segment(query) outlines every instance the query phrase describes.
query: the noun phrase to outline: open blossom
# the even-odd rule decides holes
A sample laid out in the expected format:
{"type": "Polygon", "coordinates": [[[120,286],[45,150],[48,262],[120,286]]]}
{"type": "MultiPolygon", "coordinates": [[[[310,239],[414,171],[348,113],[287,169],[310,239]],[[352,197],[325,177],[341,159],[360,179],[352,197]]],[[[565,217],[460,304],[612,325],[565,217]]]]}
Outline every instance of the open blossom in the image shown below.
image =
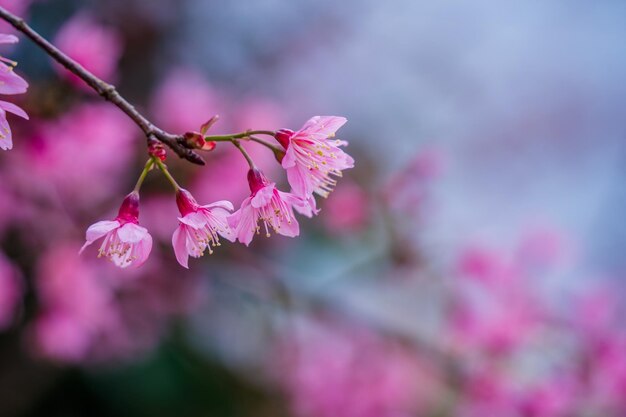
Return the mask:
{"type": "MultiPolygon", "coordinates": [[[[25,93],[29,85],[23,78],[16,74],[13,70],[15,64],[16,63],[0,56],[0,87],[0,94],[4,94],[9,95],[25,93]]],[[[7,111],[28,120],[28,115],[19,107],[9,102],[0,100],[0,149],[5,150],[13,149],[12,134],[6,116],[7,111]]],[[[0,44],[11,43],[15,43],[19,40],[14,35],[0,34],[0,44]]]]}
{"type": "Polygon", "coordinates": [[[258,169],[250,169],[248,173],[248,181],[252,194],[241,203],[241,208],[228,217],[228,224],[233,229],[238,240],[246,245],[250,243],[255,233],[259,233],[262,229],[258,224],[260,219],[262,222],[266,236],[270,237],[270,229],[283,236],[294,237],[299,234],[299,225],[293,212],[293,208],[302,205],[302,200],[294,195],[277,190],[274,183],[270,183],[258,169]]]}
{"type": "Polygon", "coordinates": [[[344,117],[328,116],[315,116],[305,123],[301,129],[295,132],[287,129],[281,129],[276,134],[276,138],[286,150],[282,163],[283,168],[287,171],[288,181],[296,195],[303,198],[308,198],[314,193],[326,197],[336,184],[334,176],[340,177],[344,169],[352,168],[354,164],[354,159],[339,148],[348,143],[340,140],[331,140],[335,133],[347,121],[344,117]]]}
{"type": "Polygon", "coordinates": [[[118,267],[123,268],[133,265],[137,267],[143,264],[147,259],[152,247],[152,237],[145,228],[138,225],[139,205],[139,193],[131,192],[124,200],[119,210],[118,216],[112,221],[100,221],[90,226],[86,233],[86,242],[81,249],[80,252],[97,240],[104,237],[98,256],[106,256],[118,267]]]}
{"type": "Polygon", "coordinates": [[[220,246],[219,235],[230,241],[234,241],[235,237],[227,222],[227,218],[233,209],[232,203],[228,201],[220,201],[207,205],[200,206],[188,190],[180,189],[177,193],[176,200],[182,217],[178,218],[179,224],[172,237],[172,243],[177,260],[183,267],[188,268],[188,257],[201,257],[206,249],[212,254],[211,246],[220,246]]]}

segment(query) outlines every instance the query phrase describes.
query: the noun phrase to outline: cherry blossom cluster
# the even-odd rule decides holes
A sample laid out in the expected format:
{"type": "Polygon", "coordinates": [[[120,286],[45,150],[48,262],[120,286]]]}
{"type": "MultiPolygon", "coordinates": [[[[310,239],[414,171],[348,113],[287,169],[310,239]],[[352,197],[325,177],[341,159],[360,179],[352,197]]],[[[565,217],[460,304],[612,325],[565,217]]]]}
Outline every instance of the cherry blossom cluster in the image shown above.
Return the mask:
{"type": "MultiPolygon", "coordinates": [[[[0,17],[28,36],[70,73],[61,72],[73,84],[83,82],[125,112],[143,131],[147,137],[149,158],[132,192],[123,201],[115,220],[99,221],[88,228],[81,252],[97,240],[103,239],[97,255],[110,259],[117,267],[140,266],[147,260],[152,248],[152,237],[146,228],[139,225],[139,191],[149,171],[157,167],[173,185],[180,214],[178,228],[173,232],[172,243],[177,260],[183,267],[188,268],[188,257],[201,257],[205,251],[212,253],[214,247],[220,246],[220,238],[249,245],[255,234],[263,233],[269,237],[272,232],[290,237],[299,236],[299,225],[293,210],[309,218],[319,213],[314,194],[327,198],[344,170],[354,166],[354,160],[341,149],[348,142],[334,139],[335,133],[347,120],[341,116],[314,116],[299,130],[281,129],[277,131],[252,130],[230,135],[206,135],[207,131],[218,121],[215,115],[201,127],[199,132],[190,131],[182,135],[171,134],[157,127],[141,114],[110,85],[97,77],[113,76],[114,64],[119,53],[119,41],[114,33],[105,28],[97,27],[87,15],[79,15],[58,34],[56,42],[76,58],[67,55],[32,29],[20,18],[0,7],[0,17]],[[189,191],[179,186],[164,163],[167,155],[164,146],[168,146],[182,158],[202,166],[205,162],[196,151],[212,151],[218,142],[229,142],[237,148],[245,158],[249,166],[247,177],[251,193],[236,212],[232,203],[224,200],[201,206],[189,191]],[[287,192],[280,191],[256,165],[240,141],[255,142],[270,149],[285,171],[291,190],[287,192]],[[98,54],[94,60],[92,44],[102,45],[109,52],[101,58],[98,54]],[[278,144],[259,139],[258,135],[270,135],[278,144]],[[93,62],[94,72],[90,72],[80,62],[93,62]]],[[[19,94],[27,91],[28,83],[13,72],[14,62],[0,56],[0,94],[19,94]]],[[[6,118],[7,111],[27,119],[27,113],[10,102],[0,101],[0,148],[6,150],[13,147],[11,131],[6,118]]],[[[15,43],[18,39],[13,35],[0,35],[0,43],[15,43]]]]}
{"type": "Polygon", "coordinates": [[[189,191],[179,186],[163,162],[165,155],[163,147],[155,143],[150,146],[150,156],[134,190],[126,196],[115,219],[96,222],[86,231],[86,242],[81,251],[99,239],[103,239],[97,255],[109,258],[117,267],[140,266],[146,261],[152,248],[152,238],[147,229],[139,225],[139,191],[148,171],[156,167],[163,173],[173,186],[176,196],[176,202],[181,215],[178,226],[172,235],[172,244],[177,260],[183,267],[188,268],[188,257],[201,257],[207,251],[213,254],[213,248],[221,245],[220,237],[232,242],[238,241],[246,245],[250,244],[255,234],[265,234],[268,238],[272,232],[289,237],[299,236],[299,225],[294,211],[309,218],[319,213],[314,194],[325,197],[330,193],[344,170],[354,166],[354,160],[340,148],[348,143],[334,138],[335,133],[346,121],[344,117],[328,116],[314,116],[298,131],[283,129],[273,132],[258,131],[274,137],[281,148],[253,136],[253,131],[230,135],[207,136],[206,132],[216,119],[212,119],[201,128],[201,132],[190,132],[185,135],[191,146],[200,149],[214,149],[216,141],[230,142],[238,148],[249,163],[247,177],[251,195],[244,199],[239,209],[235,211],[232,202],[224,200],[205,205],[200,205],[189,191]],[[285,170],[291,190],[287,192],[282,191],[259,169],[240,143],[241,139],[254,140],[274,151],[277,159],[285,170]]]}

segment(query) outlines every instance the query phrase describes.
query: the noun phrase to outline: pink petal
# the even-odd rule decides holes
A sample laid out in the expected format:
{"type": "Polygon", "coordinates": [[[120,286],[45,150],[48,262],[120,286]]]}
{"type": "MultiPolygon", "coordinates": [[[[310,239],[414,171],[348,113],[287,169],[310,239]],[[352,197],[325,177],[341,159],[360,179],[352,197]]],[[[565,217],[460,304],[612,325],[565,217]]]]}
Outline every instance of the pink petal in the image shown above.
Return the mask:
{"type": "Polygon", "coordinates": [[[331,136],[348,121],[345,117],[331,116],[314,116],[313,118],[309,119],[298,133],[305,133],[309,135],[313,135],[318,139],[325,139],[331,136]]]}
{"type": "Polygon", "coordinates": [[[80,252],[87,246],[104,236],[108,233],[117,228],[120,227],[120,223],[117,221],[100,221],[90,226],[87,230],[85,239],[87,241],[83,247],[80,252]]]}
{"type": "Polygon", "coordinates": [[[147,236],[149,236],[147,229],[143,227],[133,223],[126,223],[117,232],[120,239],[123,242],[131,244],[140,242],[147,236]]]}
{"type": "Polygon", "coordinates": [[[4,150],[8,150],[12,149],[13,145],[12,138],[12,133],[9,125],[6,119],[6,114],[4,110],[0,109],[0,149],[4,150]]]}
{"type": "Polygon", "coordinates": [[[132,263],[136,268],[144,264],[148,258],[152,248],[153,242],[151,235],[147,232],[143,239],[138,243],[137,243],[133,254],[137,257],[132,263]]]}
{"type": "Polygon", "coordinates": [[[304,198],[309,196],[312,192],[313,186],[306,181],[311,177],[305,172],[303,172],[303,168],[300,166],[293,166],[295,167],[286,170],[288,182],[292,189],[294,194],[304,198]]]}
{"type": "Polygon", "coordinates": [[[172,238],[172,244],[175,254],[177,260],[181,266],[188,269],[188,258],[189,254],[187,250],[186,243],[186,234],[184,230],[185,226],[181,224],[174,232],[172,238]]]}
{"type": "Polygon", "coordinates": [[[257,191],[255,195],[251,198],[251,206],[255,208],[259,208],[264,206],[268,204],[272,198],[275,188],[275,184],[271,183],[257,191]]]}
{"type": "Polygon", "coordinates": [[[0,34],[0,44],[4,44],[8,43],[9,44],[16,43],[18,42],[18,38],[16,36],[8,34],[0,34]]]}
{"type": "Polygon", "coordinates": [[[25,111],[12,103],[0,100],[0,108],[1,108],[12,113],[25,119],[28,120],[29,118],[25,111]]]}
{"type": "Polygon", "coordinates": [[[255,210],[250,205],[249,198],[242,203],[241,208],[227,218],[229,226],[234,230],[239,241],[247,246],[252,241],[256,228],[255,210]]]}
{"type": "Polygon", "coordinates": [[[206,217],[201,214],[197,212],[193,212],[177,219],[182,223],[195,229],[201,229],[207,224],[206,217]]]}
{"type": "Polygon", "coordinates": [[[21,94],[26,92],[28,87],[28,83],[21,77],[14,72],[12,68],[0,62],[0,94],[12,95],[13,94],[21,94]]]}
{"type": "Polygon", "coordinates": [[[292,212],[292,218],[290,222],[284,221],[280,224],[280,228],[278,229],[278,233],[284,236],[289,237],[295,237],[299,235],[299,224],[292,212]]]}
{"type": "Polygon", "coordinates": [[[286,169],[293,167],[296,165],[296,160],[295,151],[293,146],[289,146],[285,152],[285,155],[281,163],[283,168],[286,169]]]}
{"type": "Polygon", "coordinates": [[[208,209],[215,208],[222,208],[229,211],[233,211],[234,209],[233,204],[229,201],[225,200],[221,200],[207,205],[201,206],[200,207],[208,209]]]}

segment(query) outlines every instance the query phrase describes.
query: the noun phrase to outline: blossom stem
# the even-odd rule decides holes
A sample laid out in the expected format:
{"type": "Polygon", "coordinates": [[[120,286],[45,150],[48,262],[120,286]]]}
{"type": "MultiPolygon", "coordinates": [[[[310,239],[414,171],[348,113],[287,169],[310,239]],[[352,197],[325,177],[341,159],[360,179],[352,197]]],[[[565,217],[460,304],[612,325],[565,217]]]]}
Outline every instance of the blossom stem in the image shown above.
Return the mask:
{"type": "Polygon", "coordinates": [[[174,178],[172,176],[165,165],[157,158],[153,157],[152,159],[168,180],[173,187],[175,191],[177,191],[181,188],[174,178]]]}
{"type": "Polygon", "coordinates": [[[248,163],[251,169],[256,169],[256,166],[253,161],[249,154],[247,152],[239,142],[238,140],[232,140],[233,145],[238,148],[248,163]]]}
{"type": "Polygon", "coordinates": [[[138,193],[148,173],[152,168],[154,164],[154,159],[150,158],[146,163],[143,170],[140,175],[136,184],[133,190],[134,191],[138,193]]]}
{"type": "Polygon", "coordinates": [[[243,139],[248,138],[252,135],[264,135],[275,136],[275,131],[259,130],[249,130],[247,131],[233,134],[219,135],[210,135],[204,137],[206,141],[230,141],[233,139],[243,139]]]}
{"type": "Polygon", "coordinates": [[[169,147],[180,157],[196,164],[204,165],[204,161],[200,155],[184,146],[184,136],[171,134],[157,127],[144,116],[136,110],[134,106],[121,96],[114,86],[103,81],[60,50],[28,25],[23,19],[11,13],[4,8],[0,6],[0,18],[28,37],[51,57],[71,72],[80,78],[106,100],[118,107],[132,120],[137,124],[147,137],[156,139],[169,147]]]}
{"type": "Polygon", "coordinates": [[[275,152],[284,152],[284,150],[275,145],[272,144],[262,139],[252,136],[251,135],[248,139],[252,141],[256,142],[265,146],[271,150],[275,152]]]}

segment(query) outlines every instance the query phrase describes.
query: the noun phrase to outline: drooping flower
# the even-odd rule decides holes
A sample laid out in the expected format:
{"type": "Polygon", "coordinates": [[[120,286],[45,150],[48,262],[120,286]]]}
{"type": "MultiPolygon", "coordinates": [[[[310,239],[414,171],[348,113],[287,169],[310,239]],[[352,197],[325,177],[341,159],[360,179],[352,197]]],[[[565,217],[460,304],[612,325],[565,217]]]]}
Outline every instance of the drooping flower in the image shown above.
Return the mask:
{"type": "Polygon", "coordinates": [[[252,194],[242,202],[241,208],[228,217],[228,224],[233,230],[238,240],[246,245],[250,243],[255,233],[260,233],[261,228],[258,224],[259,220],[262,221],[266,236],[270,237],[270,229],[283,236],[294,237],[299,234],[299,226],[292,209],[301,205],[303,200],[290,193],[282,192],[276,189],[275,183],[270,183],[259,169],[250,169],[248,173],[248,182],[252,194]]]}
{"type": "Polygon", "coordinates": [[[108,258],[118,267],[125,268],[131,265],[138,267],[146,261],[152,248],[152,237],[145,228],[138,225],[139,205],[139,194],[133,190],[124,200],[119,210],[118,216],[112,221],[100,221],[90,226],[86,233],[86,242],[81,249],[80,252],[97,240],[104,237],[98,256],[104,256],[108,258]]]}
{"type": "Polygon", "coordinates": [[[335,133],[347,121],[344,117],[328,116],[315,116],[305,123],[301,129],[295,132],[287,129],[282,129],[277,132],[275,137],[286,150],[282,163],[283,168],[287,171],[288,180],[294,193],[298,196],[305,199],[315,193],[326,198],[337,182],[333,177],[342,177],[342,170],[354,167],[354,160],[339,147],[348,144],[344,141],[331,139],[335,133]]]}
{"type": "Polygon", "coordinates": [[[211,247],[220,246],[219,235],[232,242],[236,239],[233,232],[229,227],[227,219],[234,206],[228,201],[220,201],[207,205],[200,206],[188,190],[180,189],[177,193],[176,199],[179,210],[182,215],[179,219],[179,227],[173,232],[172,243],[177,260],[183,267],[188,268],[188,257],[201,257],[206,250],[213,252],[211,247]]]}
{"type": "MultiPolygon", "coordinates": [[[[25,80],[14,72],[13,69],[16,63],[0,56],[0,94],[4,94],[9,95],[25,93],[29,85],[25,80]]],[[[4,150],[8,150],[12,149],[12,134],[6,116],[6,112],[10,112],[23,118],[28,120],[28,115],[19,107],[9,102],[0,100],[0,149],[4,150]]],[[[16,43],[19,39],[13,35],[0,34],[0,44],[11,43],[16,43]]]]}

